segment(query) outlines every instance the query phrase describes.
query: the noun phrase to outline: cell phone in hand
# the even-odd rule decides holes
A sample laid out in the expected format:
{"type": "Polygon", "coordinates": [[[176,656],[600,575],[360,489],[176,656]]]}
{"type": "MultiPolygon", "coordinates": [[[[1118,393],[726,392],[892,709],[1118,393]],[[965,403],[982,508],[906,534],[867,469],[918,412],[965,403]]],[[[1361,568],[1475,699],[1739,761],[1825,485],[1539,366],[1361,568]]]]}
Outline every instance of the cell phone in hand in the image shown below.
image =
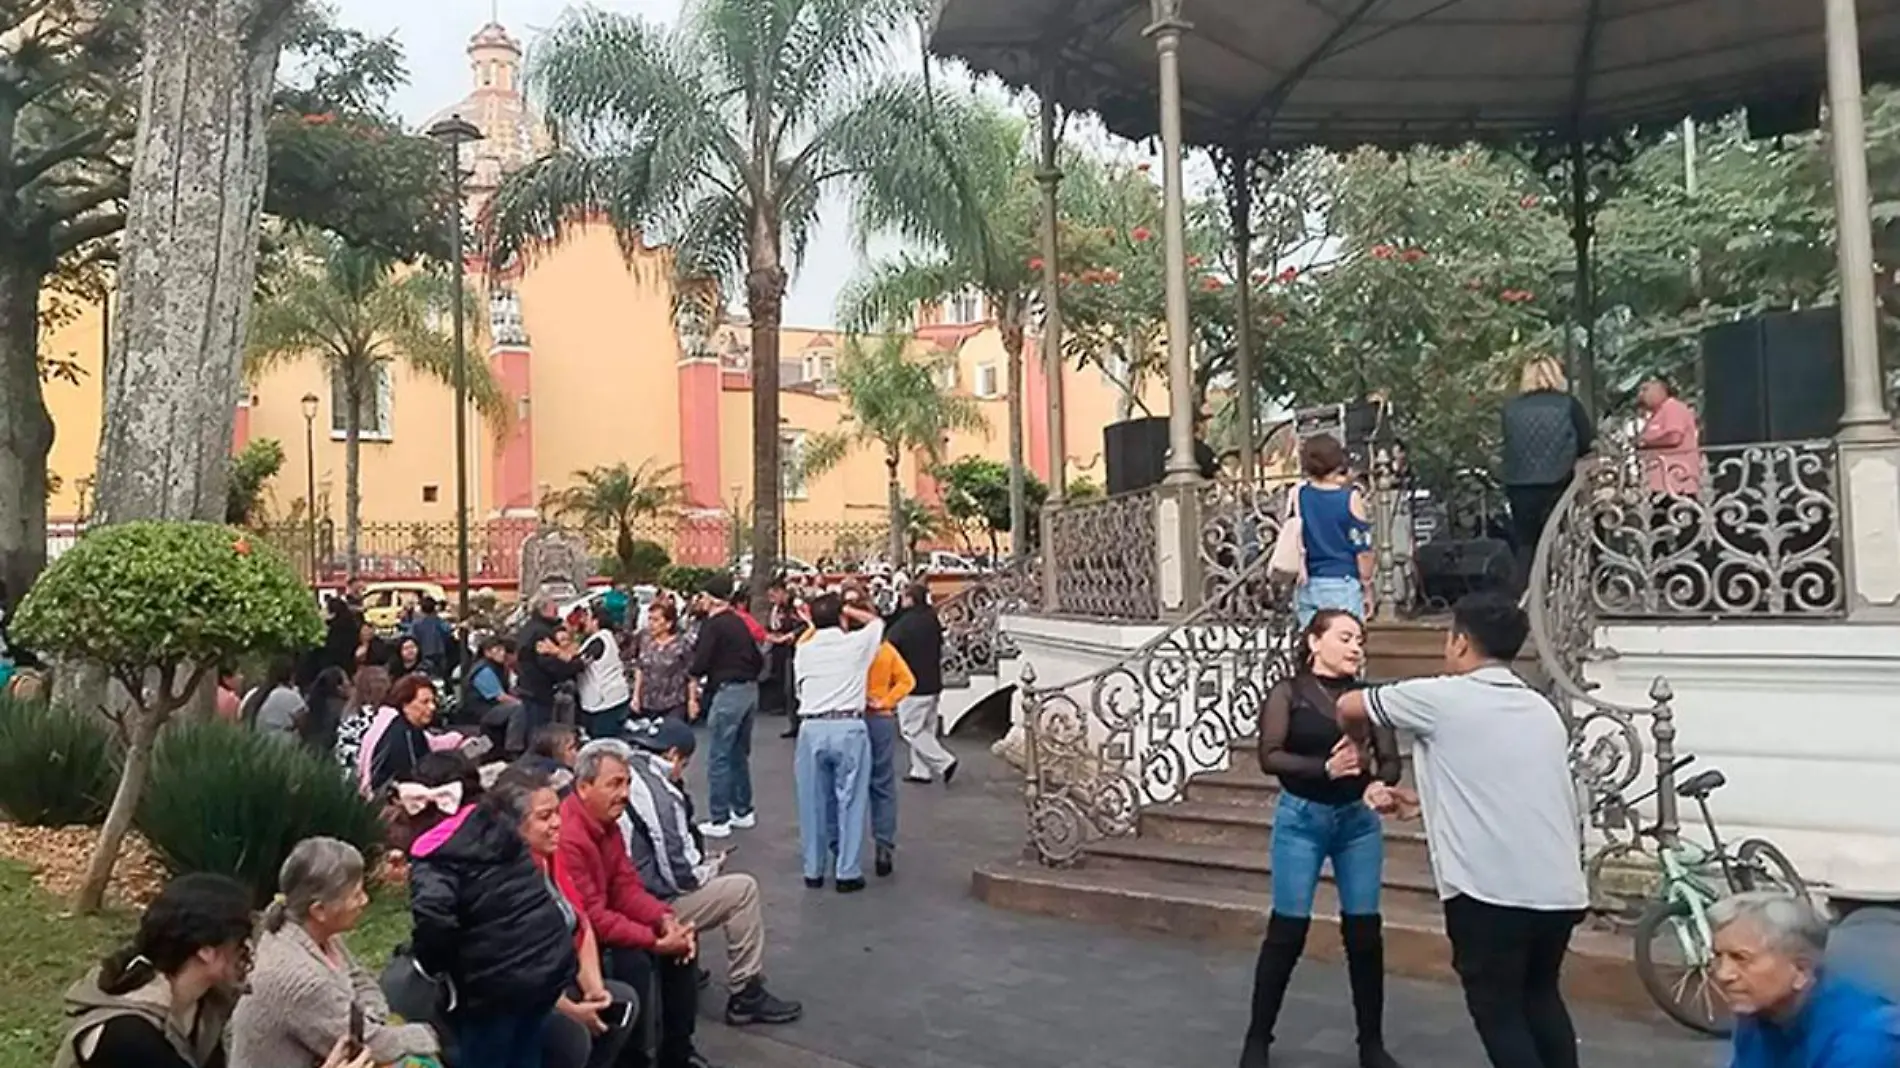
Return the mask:
{"type": "Polygon", "coordinates": [[[346,1048],[346,1057],[353,1059],[361,1055],[364,1048],[365,1018],[362,1006],[353,1003],[350,1010],[348,1040],[346,1048]]]}
{"type": "Polygon", "coordinates": [[[621,1029],[629,1027],[633,1022],[636,1005],[632,1002],[611,1002],[600,1015],[601,1020],[612,1028],[621,1029]]]}

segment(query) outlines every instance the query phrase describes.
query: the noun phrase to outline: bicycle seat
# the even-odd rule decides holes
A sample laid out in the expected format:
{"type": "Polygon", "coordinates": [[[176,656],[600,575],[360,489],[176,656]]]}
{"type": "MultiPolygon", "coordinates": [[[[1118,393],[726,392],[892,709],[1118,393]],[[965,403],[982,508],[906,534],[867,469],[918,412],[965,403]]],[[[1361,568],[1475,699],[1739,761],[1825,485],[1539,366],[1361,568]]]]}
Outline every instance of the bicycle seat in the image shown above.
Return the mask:
{"type": "Polygon", "coordinates": [[[1678,785],[1677,790],[1678,795],[1685,798],[1706,798],[1726,783],[1725,775],[1718,769],[1709,769],[1678,785]]]}

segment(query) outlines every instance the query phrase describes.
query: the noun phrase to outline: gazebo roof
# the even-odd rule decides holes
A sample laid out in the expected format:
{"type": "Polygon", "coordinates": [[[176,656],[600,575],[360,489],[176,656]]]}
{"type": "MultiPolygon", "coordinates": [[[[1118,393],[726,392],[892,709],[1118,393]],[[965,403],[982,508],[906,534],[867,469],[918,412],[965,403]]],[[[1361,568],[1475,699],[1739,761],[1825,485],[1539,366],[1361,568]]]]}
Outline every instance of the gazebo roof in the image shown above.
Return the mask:
{"type": "MultiPolygon", "coordinates": [[[[1186,140],[1200,145],[1402,145],[1511,138],[1551,132],[1597,133],[1750,107],[1790,107],[1812,119],[1813,103],[1825,89],[1824,0],[1180,0],[1181,16],[1193,25],[1180,44],[1186,140]]],[[[1098,113],[1112,132],[1138,140],[1158,133],[1154,44],[1142,33],[1152,17],[1149,0],[941,0],[930,46],[1016,86],[1036,90],[1046,57],[1053,53],[1060,76],[1055,96],[1063,106],[1098,113]]],[[[1869,81],[1900,76],[1900,0],[1859,0],[1862,54],[1869,81]]]]}

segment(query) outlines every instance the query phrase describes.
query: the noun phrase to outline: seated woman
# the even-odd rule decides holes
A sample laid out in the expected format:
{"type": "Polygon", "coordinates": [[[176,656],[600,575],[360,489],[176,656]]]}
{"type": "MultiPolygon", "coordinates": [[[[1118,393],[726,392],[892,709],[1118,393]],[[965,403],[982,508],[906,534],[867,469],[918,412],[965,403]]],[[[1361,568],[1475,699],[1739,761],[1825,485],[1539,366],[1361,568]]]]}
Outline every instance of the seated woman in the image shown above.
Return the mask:
{"type": "MultiPolygon", "coordinates": [[[[226,1027],[250,965],[251,908],[248,890],[226,877],[191,873],[169,883],[143,914],[132,943],[109,956],[65,995],[65,1015],[73,1021],[55,1056],[55,1068],[224,1068],[226,1027]]],[[[322,1063],[324,1068],[370,1068],[370,1057],[346,1058],[339,1044],[322,1063]]]]}
{"type": "Polygon", "coordinates": [[[363,738],[359,759],[365,796],[375,797],[392,782],[410,776],[421,759],[432,751],[458,748],[465,740],[460,734],[450,732],[436,733],[429,730],[435,718],[436,697],[433,682],[424,674],[414,673],[398,679],[389,690],[386,706],[380,711],[363,738]]]}
{"type": "Polygon", "coordinates": [[[432,1057],[441,1048],[435,1033],[424,1024],[390,1025],[388,1007],[374,977],[358,964],[341,937],[355,928],[368,902],[364,887],[365,860],[352,845],[327,837],[300,841],[282,865],[279,877],[280,895],[265,914],[248,991],[236,1009],[230,1026],[231,1068],[315,1068],[340,1039],[349,1037],[353,1010],[362,1014],[364,1045],[375,1064],[393,1064],[411,1057],[432,1057]]]}
{"type": "Polygon", "coordinates": [[[1730,1068],[1891,1068],[1900,1063],[1900,1034],[1892,1004],[1830,973],[1821,966],[1828,936],[1827,924],[1810,902],[1775,891],[1739,893],[1712,906],[1708,916],[1714,932],[1713,979],[1737,1017],[1730,1068]]]}
{"type": "Polygon", "coordinates": [[[560,998],[548,1030],[545,1047],[546,1068],[605,1068],[615,1063],[630,1037],[638,1015],[638,998],[632,987],[603,977],[598,943],[580,905],[580,896],[559,863],[560,801],[551,777],[539,768],[518,763],[503,774],[488,795],[497,809],[516,819],[521,836],[546,877],[573,935],[579,962],[578,980],[560,998]]]}

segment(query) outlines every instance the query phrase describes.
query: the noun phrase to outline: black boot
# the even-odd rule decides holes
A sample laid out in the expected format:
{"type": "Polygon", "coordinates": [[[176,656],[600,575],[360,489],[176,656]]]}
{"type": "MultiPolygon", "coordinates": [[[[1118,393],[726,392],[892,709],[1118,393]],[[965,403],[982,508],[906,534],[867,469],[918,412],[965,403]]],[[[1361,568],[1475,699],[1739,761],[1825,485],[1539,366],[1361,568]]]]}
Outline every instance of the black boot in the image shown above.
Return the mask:
{"type": "Polygon", "coordinates": [[[1276,913],[1269,916],[1268,928],[1256,962],[1250,1022],[1238,1068],[1268,1068],[1273,1031],[1285,997],[1291,975],[1301,956],[1310,926],[1310,919],[1284,916],[1276,913]]]}
{"type": "Polygon", "coordinates": [[[1371,915],[1342,915],[1341,930],[1358,1034],[1359,1062],[1362,1068],[1401,1068],[1385,1049],[1383,1032],[1384,984],[1385,975],[1381,916],[1371,915]]]}

